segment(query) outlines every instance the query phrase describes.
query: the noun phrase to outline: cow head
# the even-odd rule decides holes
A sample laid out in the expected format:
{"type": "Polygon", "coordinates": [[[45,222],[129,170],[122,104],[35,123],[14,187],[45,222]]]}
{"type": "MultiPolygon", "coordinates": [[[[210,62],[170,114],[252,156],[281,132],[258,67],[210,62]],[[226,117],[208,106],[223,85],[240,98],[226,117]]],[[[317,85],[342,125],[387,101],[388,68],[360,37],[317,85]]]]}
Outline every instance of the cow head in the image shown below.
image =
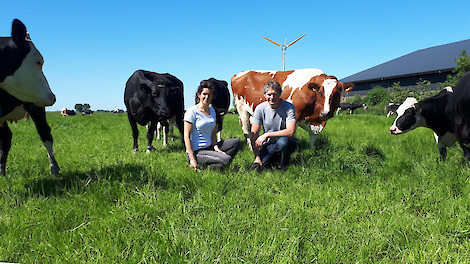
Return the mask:
{"type": "Polygon", "coordinates": [[[310,123],[315,123],[319,124],[334,116],[335,111],[339,107],[341,92],[348,92],[354,88],[354,83],[343,83],[337,80],[337,77],[323,75],[315,78],[322,78],[319,80],[315,80],[309,84],[308,88],[317,93],[316,94],[316,101],[314,110],[315,114],[311,116],[310,123]]]}
{"type": "Polygon", "coordinates": [[[170,83],[166,83],[161,80],[151,81],[143,82],[139,85],[142,92],[141,96],[145,97],[145,100],[141,100],[147,108],[151,109],[154,114],[161,119],[166,119],[170,118],[173,114],[168,104],[172,101],[172,95],[176,94],[176,89],[182,89],[179,87],[175,87],[170,83]]]}
{"type": "Polygon", "coordinates": [[[24,25],[20,20],[14,19],[12,26],[12,34],[11,38],[3,38],[0,42],[0,88],[4,90],[21,101],[31,102],[38,106],[44,107],[53,105],[56,100],[55,96],[51,91],[47,81],[42,71],[44,61],[42,56],[31,41],[24,25]]]}
{"type": "Polygon", "coordinates": [[[403,104],[398,107],[397,111],[397,117],[394,122],[390,129],[390,133],[396,135],[405,133],[415,129],[416,128],[422,126],[425,121],[418,106],[418,103],[416,99],[412,97],[410,97],[405,100],[403,104]]]}

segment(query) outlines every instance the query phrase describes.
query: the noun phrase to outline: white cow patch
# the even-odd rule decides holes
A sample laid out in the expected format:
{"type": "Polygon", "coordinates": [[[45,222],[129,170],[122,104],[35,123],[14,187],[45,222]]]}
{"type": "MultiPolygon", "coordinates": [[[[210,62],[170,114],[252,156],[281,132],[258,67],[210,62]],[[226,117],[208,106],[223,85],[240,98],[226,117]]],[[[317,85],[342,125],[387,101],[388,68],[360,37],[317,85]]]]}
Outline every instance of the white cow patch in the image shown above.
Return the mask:
{"type": "Polygon", "coordinates": [[[22,101],[31,102],[39,106],[52,106],[55,102],[55,97],[51,91],[47,81],[42,71],[42,66],[44,61],[42,56],[31,42],[29,44],[31,49],[16,72],[12,75],[6,77],[4,81],[0,83],[0,87],[8,93],[22,101]]]}
{"type": "Polygon", "coordinates": [[[330,99],[334,89],[337,85],[337,79],[325,79],[323,83],[324,92],[325,100],[323,111],[325,114],[330,112],[330,99]]]}
{"type": "Polygon", "coordinates": [[[397,118],[402,116],[406,110],[412,107],[419,102],[414,98],[412,97],[408,97],[403,103],[403,104],[400,105],[397,110],[397,118]]]}

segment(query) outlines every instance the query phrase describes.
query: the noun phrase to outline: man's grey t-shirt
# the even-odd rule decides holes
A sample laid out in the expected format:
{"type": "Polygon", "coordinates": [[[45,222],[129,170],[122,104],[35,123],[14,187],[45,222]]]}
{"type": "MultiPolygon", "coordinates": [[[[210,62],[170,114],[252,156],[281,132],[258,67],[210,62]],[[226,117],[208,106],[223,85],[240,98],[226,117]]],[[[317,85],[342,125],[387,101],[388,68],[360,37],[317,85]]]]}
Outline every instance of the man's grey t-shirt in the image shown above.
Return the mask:
{"type": "Polygon", "coordinates": [[[295,109],[294,105],[286,101],[282,100],[281,105],[275,109],[271,108],[271,107],[267,101],[260,104],[256,107],[252,120],[252,123],[263,126],[264,133],[268,132],[272,132],[282,130],[286,128],[286,123],[292,122],[296,122],[295,109]]]}

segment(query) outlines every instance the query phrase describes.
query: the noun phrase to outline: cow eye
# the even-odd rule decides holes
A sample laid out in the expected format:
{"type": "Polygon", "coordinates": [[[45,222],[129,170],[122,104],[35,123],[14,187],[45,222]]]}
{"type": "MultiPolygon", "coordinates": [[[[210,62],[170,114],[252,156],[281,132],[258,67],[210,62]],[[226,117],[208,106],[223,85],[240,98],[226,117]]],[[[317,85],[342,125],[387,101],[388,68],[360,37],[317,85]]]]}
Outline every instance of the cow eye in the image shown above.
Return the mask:
{"type": "Polygon", "coordinates": [[[150,89],[147,85],[143,84],[141,84],[140,88],[142,92],[147,93],[151,90],[150,89]]]}

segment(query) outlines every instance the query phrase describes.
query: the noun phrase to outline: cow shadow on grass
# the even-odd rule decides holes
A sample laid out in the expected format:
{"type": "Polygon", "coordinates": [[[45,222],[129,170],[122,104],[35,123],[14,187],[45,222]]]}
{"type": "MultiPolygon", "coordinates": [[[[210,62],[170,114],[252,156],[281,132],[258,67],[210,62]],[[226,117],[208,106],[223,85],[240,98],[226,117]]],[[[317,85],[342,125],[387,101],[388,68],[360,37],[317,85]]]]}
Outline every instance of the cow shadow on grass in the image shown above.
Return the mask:
{"type": "Polygon", "coordinates": [[[61,175],[49,175],[43,178],[26,180],[25,184],[25,188],[33,193],[47,197],[52,196],[59,196],[68,193],[81,193],[94,184],[105,181],[113,183],[118,182],[125,185],[132,186],[144,186],[149,185],[156,188],[166,190],[171,184],[165,172],[158,174],[143,166],[126,164],[118,164],[120,165],[107,166],[83,172],[75,171],[61,172],[61,175]]]}

